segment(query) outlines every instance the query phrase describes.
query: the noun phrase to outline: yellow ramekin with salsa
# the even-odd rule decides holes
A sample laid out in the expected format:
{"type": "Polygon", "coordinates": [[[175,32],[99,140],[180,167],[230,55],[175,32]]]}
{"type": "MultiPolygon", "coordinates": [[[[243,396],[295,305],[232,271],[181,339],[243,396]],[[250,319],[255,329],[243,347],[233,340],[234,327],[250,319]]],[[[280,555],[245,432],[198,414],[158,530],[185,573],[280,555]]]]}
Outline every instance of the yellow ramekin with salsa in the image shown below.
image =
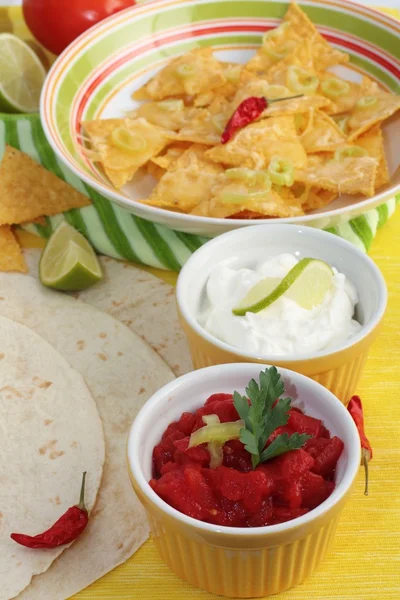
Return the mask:
{"type": "Polygon", "coordinates": [[[302,422],[300,429],[316,436],[309,438],[302,449],[293,450],[252,467],[246,462],[229,463],[233,455],[239,461],[243,461],[244,446],[230,437],[223,447],[221,462],[213,467],[209,459],[212,455],[209,444],[190,448],[193,431],[198,435],[204,431],[193,419],[200,417],[212,428],[219,415],[222,427],[233,427],[231,408],[236,405],[232,395],[235,390],[245,399],[250,396],[248,386],[251,379],[259,380],[260,373],[266,366],[248,363],[215,366],[195,371],[181,377],[163,387],[143,406],[132,427],[128,442],[128,466],[133,487],[147,513],[153,539],[165,563],[182,579],[209,592],[230,597],[250,598],[279,593],[298,584],[311,575],[322,560],[332,543],[342,510],[352,491],[360,462],[360,439],[353,420],[344,406],[332,393],[314,381],[294,372],[278,369],[283,386],[277,393],[281,399],[292,396],[289,424],[279,429],[281,437],[294,417],[302,422]],[[319,459],[335,441],[340,444],[339,452],[326,471],[319,459]],[[330,487],[321,497],[319,484],[330,487]],[[230,485],[234,477],[238,478],[239,484],[230,485]],[[223,479],[225,487],[217,487],[223,479]],[[208,456],[204,462],[201,452],[208,456]],[[282,512],[290,511],[282,518],[282,512]]]}
{"type": "MultiPolygon", "coordinates": [[[[330,390],[345,404],[355,392],[370,348],[379,331],[387,304],[387,290],[382,274],[370,258],[355,247],[341,238],[320,230],[292,225],[271,224],[236,230],[219,236],[198,249],[187,262],[179,275],[176,292],[179,316],[188,341],[195,368],[234,362],[265,362],[296,371],[314,379],[330,390]],[[299,261],[306,258],[318,259],[333,268],[332,285],[318,305],[308,309],[301,307],[290,296],[290,290],[264,310],[239,316],[231,311],[256,283],[265,278],[278,284],[299,261]]],[[[323,277],[314,277],[310,296],[318,295],[318,287],[323,277]]]]}

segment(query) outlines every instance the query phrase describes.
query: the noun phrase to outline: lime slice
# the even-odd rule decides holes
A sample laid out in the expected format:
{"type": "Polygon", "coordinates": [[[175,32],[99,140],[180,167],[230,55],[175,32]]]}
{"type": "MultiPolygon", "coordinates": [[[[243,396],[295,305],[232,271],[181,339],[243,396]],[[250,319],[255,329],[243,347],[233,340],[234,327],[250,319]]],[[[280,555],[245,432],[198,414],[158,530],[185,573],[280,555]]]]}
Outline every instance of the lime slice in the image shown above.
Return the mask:
{"type": "Polygon", "coordinates": [[[0,34],[0,110],[7,112],[15,112],[19,113],[24,112],[37,112],[39,108],[40,95],[46,74],[45,69],[37,56],[31,48],[24,42],[12,34],[6,33],[0,34]]]}
{"type": "Polygon", "coordinates": [[[250,289],[247,295],[233,311],[234,315],[243,316],[248,312],[257,313],[269,306],[283,295],[293,300],[302,307],[306,309],[310,309],[317,305],[321,304],[332,285],[332,280],[333,272],[330,266],[325,262],[311,258],[303,258],[292,268],[282,280],[267,278],[263,279],[250,289]]]}
{"type": "Polygon", "coordinates": [[[65,291],[78,291],[88,288],[102,279],[102,271],[94,250],[85,238],[64,220],[57,228],[49,239],[42,254],[39,266],[39,276],[43,286],[65,291]]]}

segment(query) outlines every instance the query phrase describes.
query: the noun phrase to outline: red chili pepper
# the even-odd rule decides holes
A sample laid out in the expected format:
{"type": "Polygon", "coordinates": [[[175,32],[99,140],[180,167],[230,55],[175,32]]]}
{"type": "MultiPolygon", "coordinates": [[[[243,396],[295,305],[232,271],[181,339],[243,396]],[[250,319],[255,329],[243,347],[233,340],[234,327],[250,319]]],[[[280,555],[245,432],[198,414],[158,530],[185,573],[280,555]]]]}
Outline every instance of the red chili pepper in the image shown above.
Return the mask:
{"type": "Polygon", "coordinates": [[[353,396],[350,401],[347,408],[357,427],[359,434],[361,443],[362,455],[362,461],[365,471],[365,487],[364,494],[368,496],[368,463],[372,458],[373,454],[371,445],[365,434],[364,427],[364,422],[363,409],[361,399],[357,396],[353,396]]]}
{"type": "Polygon", "coordinates": [[[10,537],[19,544],[29,548],[52,548],[72,542],[83,532],[87,525],[88,521],[88,513],[84,504],[84,497],[86,472],[83,472],[79,504],[68,509],[48,530],[41,534],[34,536],[16,533],[12,533],[10,537]]]}
{"type": "Polygon", "coordinates": [[[293,96],[268,100],[266,97],[250,97],[242,101],[234,112],[227,124],[221,136],[221,143],[226,144],[238,130],[255,121],[271,103],[302,97],[302,94],[293,96]]]}

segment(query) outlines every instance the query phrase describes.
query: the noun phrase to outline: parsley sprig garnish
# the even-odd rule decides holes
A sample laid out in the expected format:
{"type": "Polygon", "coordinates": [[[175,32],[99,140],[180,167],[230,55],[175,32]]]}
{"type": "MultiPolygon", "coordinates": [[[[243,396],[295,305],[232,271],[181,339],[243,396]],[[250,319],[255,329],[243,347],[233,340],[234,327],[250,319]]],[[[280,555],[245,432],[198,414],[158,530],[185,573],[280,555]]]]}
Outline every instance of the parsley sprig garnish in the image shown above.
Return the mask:
{"type": "Polygon", "coordinates": [[[286,433],[278,435],[265,449],[266,443],[273,432],[279,427],[287,424],[291,405],[291,398],[280,398],[284,392],[284,385],[275,366],[260,372],[259,385],[253,378],[246,389],[247,398],[234,391],[234,405],[240,417],[245,422],[245,428],[240,429],[240,441],[245,445],[245,449],[251,454],[253,469],[259,464],[289,451],[301,448],[311,435],[295,433],[290,436],[286,433]]]}

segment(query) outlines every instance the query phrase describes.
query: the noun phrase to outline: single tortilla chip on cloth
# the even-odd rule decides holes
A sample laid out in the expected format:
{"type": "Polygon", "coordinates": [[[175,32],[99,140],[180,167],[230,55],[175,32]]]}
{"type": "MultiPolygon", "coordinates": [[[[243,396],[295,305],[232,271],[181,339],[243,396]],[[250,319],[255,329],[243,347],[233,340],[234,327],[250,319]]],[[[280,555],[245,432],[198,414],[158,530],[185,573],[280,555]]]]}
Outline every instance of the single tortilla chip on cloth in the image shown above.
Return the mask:
{"type": "Polygon", "coordinates": [[[201,201],[211,198],[211,190],[217,181],[220,174],[224,171],[222,167],[206,159],[204,154],[207,147],[197,146],[197,145],[190,148],[183,153],[163,176],[148,198],[144,203],[155,206],[178,209],[188,213],[197,206],[201,201]]]}
{"type": "Polygon", "coordinates": [[[125,119],[113,119],[86,121],[82,123],[83,127],[90,139],[93,151],[97,154],[96,160],[100,162],[107,176],[116,188],[120,188],[131,179],[138,169],[153,157],[158,155],[163,149],[174,137],[174,133],[147,122],[144,118],[133,119],[127,118],[125,119]],[[143,151],[137,152],[125,151],[111,142],[111,135],[120,127],[125,129],[137,139],[143,140],[143,151]]]}
{"type": "Polygon", "coordinates": [[[340,194],[344,193],[351,194],[363,194],[370,197],[374,194],[375,182],[378,163],[376,159],[369,157],[348,157],[340,160],[329,160],[323,164],[317,165],[295,170],[295,181],[304,183],[340,194]]]}
{"type": "Polygon", "coordinates": [[[302,167],[307,161],[307,155],[298,138],[295,128],[293,116],[273,117],[255,122],[240,130],[227,144],[214,147],[206,152],[206,157],[216,162],[234,166],[246,167],[252,169],[264,169],[275,155],[281,156],[291,160],[295,166],[302,167]]]}
{"type": "Polygon", "coordinates": [[[0,225],[9,224],[18,224],[31,221],[43,215],[51,216],[75,208],[81,208],[91,204],[89,199],[39,164],[26,154],[7,145],[0,167],[0,225]]]}
{"type": "Polygon", "coordinates": [[[14,271],[24,273],[28,271],[22,251],[9,225],[4,225],[0,227],[0,271],[14,271]]]}
{"type": "Polygon", "coordinates": [[[209,47],[207,48],[197,48],[175,59],[170,62],[148,82],[141,88],[133,94],[134,98],[139,100],[149,98],[156,100],[161,100],[170,96],[185,95],[193,96],[222,86],[226,81],[222,65],[213,55],[213,49],[209,47]]]}

